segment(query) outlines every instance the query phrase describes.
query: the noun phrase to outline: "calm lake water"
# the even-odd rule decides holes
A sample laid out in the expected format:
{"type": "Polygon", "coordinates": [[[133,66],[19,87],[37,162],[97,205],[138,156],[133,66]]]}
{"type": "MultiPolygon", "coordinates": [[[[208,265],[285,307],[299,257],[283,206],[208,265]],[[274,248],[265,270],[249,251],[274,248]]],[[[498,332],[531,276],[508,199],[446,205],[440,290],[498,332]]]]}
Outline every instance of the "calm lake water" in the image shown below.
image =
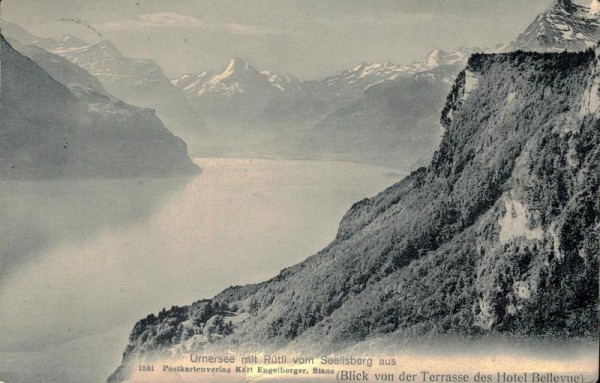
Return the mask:
{"type": "Polygon", "coordinates": [[[31,182],[0,182],[0,363],[0,379],[9,382],[103,382],[117,365],[133,323],[150,313],[174,305],[181,305],[212,296],[231,285],[263,281],[321,249],[334,239],[339,221],[354,202],[377,193],[402,178],[394,169],[360,163],[234,159],[197,159],[204,173],[196,178],[31,182]]]}

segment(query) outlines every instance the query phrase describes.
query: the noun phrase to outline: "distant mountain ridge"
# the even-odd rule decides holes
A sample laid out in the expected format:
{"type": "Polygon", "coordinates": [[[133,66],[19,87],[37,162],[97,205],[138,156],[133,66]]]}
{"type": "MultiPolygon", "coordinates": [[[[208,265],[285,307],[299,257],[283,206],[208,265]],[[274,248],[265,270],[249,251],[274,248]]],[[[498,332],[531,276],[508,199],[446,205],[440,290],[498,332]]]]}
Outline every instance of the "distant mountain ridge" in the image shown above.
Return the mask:
{"type": "MultiPolygon", "coordinates": [[[[222,72],[216,73],[210,70],[205,70],[198,74],[186,74],[172,81],[172,84],[185,92],[195,105],[202,105],[208,97],[222,97],[222,103],[235,96],[243,96],[266,99],[272,98],[271,102],[278,103],[282,97],[295,97],[294,94],[305,91],[311,96],[321,99],[315,93],[320,91],[328,93],[328,97],[338,96],[343,98],[360,96],[364,90],[371,86],[387,80],[394,80],[400,76],[405,76],[427,71],[444,66],[464,66],[469,55],[473,50],[463,48],[458,51],[450,53],[439,50],[434,50],[429,54],[424,62],[418,62],[408,65],[396,65],[389,61],[382,63],[362,63],[355,67],[348,69],[337,75],[330,76],[322,80],[300,81],[289,74],[283,75],[276,74],[268,70],[258,70],[242,58],[232,58],[228,64],[222,72]]],[[[449,78],[445,80],[451,85],[453,79],[449,78]]],[[[263,112],[259,110],[253,114],[262,114],[263,112]]]]}
{"type": "Polygon", "coordinates": [[[0,28],[5,39],[9,40],[15,39],[25,45],[33,45],[48,50],[54,49],[62,44],[55,39],[36,36],[31,33],[19,25],[2,19],[0,19],[0,28]]]}
{"type": "Polygon", "coordinates": [[[53,73],[57,80],[49,74],[38,64],[18,52],[0,35],[0,62],[1,66],[0,115],[2,121],[0,147],[0,178],[17,179],[96,178],[119,178],[149,176],[164,176],[180,174],[196,174],[199,170],[187,155],[187,148],[184,142],[170,133],[152,111],[130,106],[107,95],[95,78],[67,61],[35,47],[27,47],[27,51],[53,73]]]}
{"type": "MultiPolygon", "coordinates": [[[[394,80],[401,76],[408,76],[448,66],[457,66],[461,67],[466,65],[469,55],[478,49],[473,49],[461,48],[460,50],[448,53],[440,49],[436,49],[430,52],[422,62],[417,62],[407,65],[397,65],[389,61],[382,63],[373,63],[369,64],[365,63],[344,71],[339,75],[329,77],[322,81],[328,86],[340,86],[349,85],[364,90],[383,81],[390,80],[394,80]]],[[[447,79],[447,83],[453,83],[453,79],[447,79]]]]}
{"type": "MultiPolygon", "coordinates": [[[[405,169],[410,168],[415,162],[426,161],[439,142],[441,131],[436,115],[441,112],[445,96],[473,50],[464,48],[449,53],[434,49],[423,61],[401,66],[388,61],[383,63],[361,64],[320,80],[299,81],[294,77],[258,70],[243,59],[233,58],[223,72],[204,71],[197,75],[185,75],[173,81],[174,85],[183,90],[192,104],[204,114],[212,117],[213,136],[216,155],[250,156],[255,154],[287,158],[312,158],[376,162],[405,169]],[[408,113],[408,108],[416,105],[415,100],[422,102],[420,113],[408,113]],[[412,79],[423,86],[413,84],[412,79]]],[[[210,147],[205,152],[212,153],[210,147]]]]}
{"type": "Polygon", "coordinates": [[[172,80],[172,84],[184,92],[192,104],[203,113],[217,119],[226,116],[243,120],[249,120],[255,118],[261,110],[281,93],[296,91],[300,86],[300,81],[290,75],[280,75],[267,71],[260,71],[241,58],[236,57],[231,59],[222,72],[216,73],[209,71],[204,71],[199,74],[187,74],[177,79],[172,80]]]}
{"type": "Polygon", "coordinates": [[[209,70],[201,72],[200,74],[186,74],[177,79],[171,81],[173,85],[181,89],[191,96],[200,96],[210,93],[219,93],[225,96],[230,96],[235,93],[251,92],[257,90],[254,88],[263,88],[270,89],[269,86],[281,91],[292,91],[298,88],[300,81],[291,75],[279,75],[268,71],[259,71],[241,58],[236,57],[231,59],[223,71],[219,73],[215,73],[209,70]]]}
{"type": "Polygon", "coordinates": [[[73,46],[74,41],[71,39],[51,51],[56,54],[63,57],[87,70],[101,81],[110,94],[129,103],[143,107],[156,109],[157,114],[172,131],[182,136],[203,134],[205,123],[198,113],[192,109],[183,93],[173,86],[164,74],[161,68],[152,60],[134,59],[124,57],[114,45],[108,41],[102,41],[91,45],[73,46]]]}
{"type": "Polygon", "coordinates": [[[407,170],[428,159],[439,143],[441,136],[441,129],[437,116],[441,111],[447,94],[457,75],[464,67],[471,52],[476,50],[463,49],[449,53],[439,50],[430,51],[424,61],[406,65],[398,65],[388,61],[381,64],[362,64],[320,81],[303,82],[299,91],[283,95],[270,105],[253,124],[258,126],[270,124],[285,132],[271,142],[271,148],[287,148],[289,154],[298,156],[307,155],[317,158],[374,162],[407,170]],[[286,134],[293,138],[286,141],[286,134]]]}
{"type": "Polygon", "coordinates": [[[193,110],[183,93],[173,86],[164,74],[161,68],[152,60],[132,59],[124,56],[115,45],[108,41],[101,41],[94,44],[90,44],[72,35],[65,35],[59,40],[48,38],[41,38],[32,34],[21,27],[13,23],[2,21],[3,32],[9,41],[14,40],[24,46],[33,45],[60,56],[81,67],[97,78],[108,93],[130,104],[155,110],[158,116],[172,132],[183,137],[196,137],[205,133],[205,120],[193,110]]]}
{"type": "Polygon", "coordinates": [[[109,96],[108,92],[97,78],[84,69],[72,63],[66,59],[51,53],[43,49],[33,45],[23,45],[18,41],[13,39],[11,42],[13,47],[20,53],[31,59],[56,80],[69,89],[74,85],[87,87],[102,95],[109,96]]]}

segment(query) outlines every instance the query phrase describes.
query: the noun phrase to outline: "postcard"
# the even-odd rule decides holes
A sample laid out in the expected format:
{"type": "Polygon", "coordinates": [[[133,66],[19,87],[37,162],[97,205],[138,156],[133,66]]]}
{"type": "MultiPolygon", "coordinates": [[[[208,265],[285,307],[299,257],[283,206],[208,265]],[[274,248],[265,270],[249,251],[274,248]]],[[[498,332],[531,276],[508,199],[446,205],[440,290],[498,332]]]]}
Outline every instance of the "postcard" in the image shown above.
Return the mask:
{"type": "Polygon", "coordinates": [[[67,0],[0,0],[0,383],[205,383],[222,382],[585,383],[598,381],[598,310],[600,239],[600,0],[67,0]]]}

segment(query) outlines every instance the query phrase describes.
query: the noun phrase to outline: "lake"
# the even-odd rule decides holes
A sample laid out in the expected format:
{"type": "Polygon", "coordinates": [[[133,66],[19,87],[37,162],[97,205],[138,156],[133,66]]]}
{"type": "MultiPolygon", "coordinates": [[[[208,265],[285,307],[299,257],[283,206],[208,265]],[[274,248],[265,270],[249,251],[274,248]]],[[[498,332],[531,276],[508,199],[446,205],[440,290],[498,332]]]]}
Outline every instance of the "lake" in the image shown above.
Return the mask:
{"type": "Polygon", "coordinates": [[[103,382],[118,364],[130,330],[136,321],[165,307],[189,304],[198,299],[211,297],[228,286],[263,281],[320,250],[334,239],[339,221],[354,202],[377,193],[403,177],[394,169],[362,163],[312,161],[284,161],[257,159],[208,159],[195,159],[204,172],[194,178],[26,182],[0,181],[0,348],[0,379],[9,382],[103,382]]]}

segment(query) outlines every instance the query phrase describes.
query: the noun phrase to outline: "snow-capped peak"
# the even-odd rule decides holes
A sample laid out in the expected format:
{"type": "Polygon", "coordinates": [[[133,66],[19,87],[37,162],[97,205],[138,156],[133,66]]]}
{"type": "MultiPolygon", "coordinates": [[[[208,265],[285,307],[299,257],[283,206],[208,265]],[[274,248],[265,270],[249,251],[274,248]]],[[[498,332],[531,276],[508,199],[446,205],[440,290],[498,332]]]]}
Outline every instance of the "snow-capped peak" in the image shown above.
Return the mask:
{"type": "Polygon", "coordinates": [[[257,78],[262,78],[259,72],[246,61],[238,57],[234,57],[229,62],[224,70],[220,73],[213,76],[209,81],[211,84],[216,85],[222,83],[227,83],[234,82],[236,83],[249,81],[252,82],[257,78]]]}
{"type": "Polygon", "coordinates": [[[239,68],[241,66],[243,66],[245,68],[247,68],[249,64],[248,63],[246,60],[236,56],[231,58],[228,65],[229,66],[233,65],[239,68]]]}
{"type": "Polygon", "coordinates": [[[593,0],[589,6],[578,5],[569,0],[557,0],[547,11],[538,16],[528,28],[519,36],[515,42],[507,46],[505,50],[546,51],[561,51],[565,50],[578,51],[596,46],[600,37],[600,19],[599,15],[600,5],[599,0],[593,0]]]}
{"type": "Polygon", "coordinates": [[[399,72],[401,72],[406,67],[397,65],[388,60],[383,63],[370,63],[362,62],[358,65],[350,69],[345,70],[340,76],[335,76],[325,80],[332,84],[338,81],[338,79],[344,79],[352,83],[359,81],[363,79],[384,77],[385,78],[392,77],[399,72]]]}
{"type": "Polygon", "coordinates": [[[300,88],[300,81],[291,75],[279,75],[267,70],[259,71],[251,65],[245,60],[238,57],[234,57],[228,63],[223,71],[215,74],[210,71],[205,71],[200,74],[187,74],[170,82],[175,86],[185,91],[188,95],[201,96],[209,94],[214,94],[227,96],[231,96],[235,94],[247,93],[270,94],[277,92],[294,91],[300,88]]]}
{"type": "Polygon", "coordinates": [[[244,71],[248,71],[249,67],[249,63],[244,60],[240,58],[236,57],[235,57],[231,59],[226,68],[222,74],[226,76],[235,73],[233,72],[244,71]]]}
{"type": "Polygon", "coordinates": [[[435,49],[429,53],[426,59],[426,66],[429,67],[435,67],[439,65],[439,60],[441,55],[446,55],[446,52],[443,51],[439,49],[435,49]]]}

